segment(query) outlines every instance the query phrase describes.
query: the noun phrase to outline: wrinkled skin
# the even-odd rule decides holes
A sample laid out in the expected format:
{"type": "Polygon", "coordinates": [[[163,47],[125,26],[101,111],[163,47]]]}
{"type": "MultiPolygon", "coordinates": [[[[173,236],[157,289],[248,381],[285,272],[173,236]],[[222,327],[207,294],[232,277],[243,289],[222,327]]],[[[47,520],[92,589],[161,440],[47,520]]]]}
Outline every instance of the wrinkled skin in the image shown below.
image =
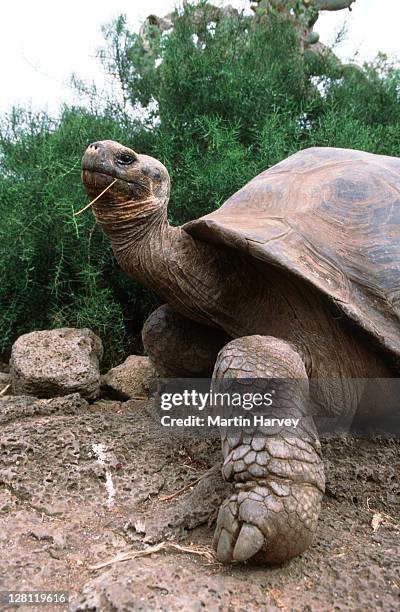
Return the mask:
{"type": "MultiPolygon", "coordinates": [[[[334,396],[322,386],[318,402],[328,414],[339,415],[345,406],[350,419],[356,410],[358,398],[346,385],[346,379],[388,377],[393,373],[379,354],[343,317],[337,317],[323,296],[283,269],[270,267],[233,249],[195,239],[182,228],[169,226],[167,219],[169,177],[166,168],[158,161],[112,141],[102,141],[89,146],[82,160],[82,179],[87,193],[92,199],[117,177],[117,181],[93,206],[94,215],[111,240],[115,256],[126,273],[155,291],[167,303],[149,317],[142,332],[144,345],[158,372],[164,376],[207,376],[213,374],[213,379],[278,378],[308,381],[308,377],[343,380],[334,396]]],[[[223,562],[242,561],[252,558],[266,562],[281,562],[301,553],[310,545],[318,518],[324,487],[324,475],[319,443],[312,419],[307,418],[308,427],[297,436],[267,435],[261,429],[243,432],[238,436],[229,436],[222,430],[223,476],[234,484],[234,492],[220,507],[214,539],[218,558],[223,562]]],[[[281,396],[276,403],[289,415],[308,417],[308,393],[281,396]]]]}

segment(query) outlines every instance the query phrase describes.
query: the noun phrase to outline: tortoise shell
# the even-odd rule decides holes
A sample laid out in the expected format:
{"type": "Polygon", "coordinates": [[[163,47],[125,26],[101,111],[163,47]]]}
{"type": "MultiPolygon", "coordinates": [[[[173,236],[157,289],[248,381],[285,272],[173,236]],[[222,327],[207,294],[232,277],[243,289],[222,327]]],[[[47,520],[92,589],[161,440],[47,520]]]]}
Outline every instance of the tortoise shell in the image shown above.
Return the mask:
{"type": "Polygon", "coordinates": [[[325,294],[354,322],[378,340],[381,345],[396,355],[400,353],[400,159],[353,150],[333,148],[310,148],[299,152],[258,175],[232,196],[217,210],[184,226],[185,230],[195,237],[241,250],[258,259],[290,271],[325,294]]]}

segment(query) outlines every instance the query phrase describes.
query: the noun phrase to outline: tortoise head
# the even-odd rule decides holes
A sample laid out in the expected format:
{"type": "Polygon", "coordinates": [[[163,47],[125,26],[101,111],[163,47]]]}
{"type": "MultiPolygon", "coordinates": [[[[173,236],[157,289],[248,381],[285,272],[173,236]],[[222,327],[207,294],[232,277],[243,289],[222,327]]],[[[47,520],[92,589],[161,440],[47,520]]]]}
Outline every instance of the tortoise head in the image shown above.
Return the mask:
{"type": "Polygon", "coordinates": [[[114,183],[93,205],[93,211],[97,220],[105,229],[114,233],[128,229],[129,225],[134,225],[139,219],[143,220],[148,217],[158,216],[165,213],[169,195],[169,186],[170,182],[168,172],[161,162],[147,155],[140,155],[129,148],[111,140],[105,140],[93,143],[87,148],[82,159],[82,181],[86,192],[90,198],[95,198],[107,187],[114,183]]]}

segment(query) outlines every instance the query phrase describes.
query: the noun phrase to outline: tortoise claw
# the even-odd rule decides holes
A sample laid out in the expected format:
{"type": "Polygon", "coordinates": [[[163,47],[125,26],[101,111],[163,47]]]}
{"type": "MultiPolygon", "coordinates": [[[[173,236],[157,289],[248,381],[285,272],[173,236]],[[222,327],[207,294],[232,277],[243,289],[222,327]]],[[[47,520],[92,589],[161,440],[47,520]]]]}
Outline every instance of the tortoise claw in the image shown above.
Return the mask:
{"type": "Polygon", "coordinates": [[[235,539],[229,532],[224,529],[220,531],[216,548],[217,556],[218,560],[224,563],[228,563],[232,560],[235,543],[235,539]]]}
{"type": "Polygon", "coordinates": [[[242,562],[247,560],[254,556],[258,552],[260,551],[264,543],[264,535],[256,526],[245,523],[241,529],[233,551],[233,560],[242,562]]]}
{"type": "Polygon", "coordinates": [[[242,562],[251,559],[268,563],[282,563],[304,551],[310,544],[315,530],[321,502],[322,494],[317,488],[307,485],[291,483],[286,495],[282,497],[273,493],[269,486],[257,486],[256,481],[253,486],[247,490],[240,490],[224,501],[219,511],[214,538],[214,544],[218,560],[223,563],[242,562]]]}

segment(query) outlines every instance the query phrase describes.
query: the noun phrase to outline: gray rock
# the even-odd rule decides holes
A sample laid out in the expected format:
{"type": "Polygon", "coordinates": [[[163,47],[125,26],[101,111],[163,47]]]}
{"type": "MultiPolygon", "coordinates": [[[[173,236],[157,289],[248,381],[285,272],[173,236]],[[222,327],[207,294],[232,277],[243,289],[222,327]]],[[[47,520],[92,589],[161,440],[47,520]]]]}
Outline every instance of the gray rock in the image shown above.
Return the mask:
{"type": "Polygon", "coordinates": [[[149,391],[149,386],[151,379],[155,377],[155,372],[148,357],[143,356],[131,355],[121,364],[110,370],[107,374],[102,377],[101,384],[102,391],[121,400],[126,400],[134,398],[148,397],[149,391]]]}
{"type": "Polygon", "coordinates": [[[30,396],[0,397],[0,425],[4,425],[12,421],[18,421],[24,418],[31,417],[48,416],[56,414],[70,414],[81,413],[88,408],[88,404],[78,393],[66,396],[48,399],[40,399],[30,396]]]}
{"type": "Polygon", "coordinates": [[[60,329],[32,332],[24,335],[17,339],[12,348],[10,363],[10,371],[13,395],[31,395],[41,398],[47,398],[77,393],[88,399],[93,399],[98,395],[100,382],[99,362],[103,354],[101,339],[88,329],[60,328],[60,329]]]}

